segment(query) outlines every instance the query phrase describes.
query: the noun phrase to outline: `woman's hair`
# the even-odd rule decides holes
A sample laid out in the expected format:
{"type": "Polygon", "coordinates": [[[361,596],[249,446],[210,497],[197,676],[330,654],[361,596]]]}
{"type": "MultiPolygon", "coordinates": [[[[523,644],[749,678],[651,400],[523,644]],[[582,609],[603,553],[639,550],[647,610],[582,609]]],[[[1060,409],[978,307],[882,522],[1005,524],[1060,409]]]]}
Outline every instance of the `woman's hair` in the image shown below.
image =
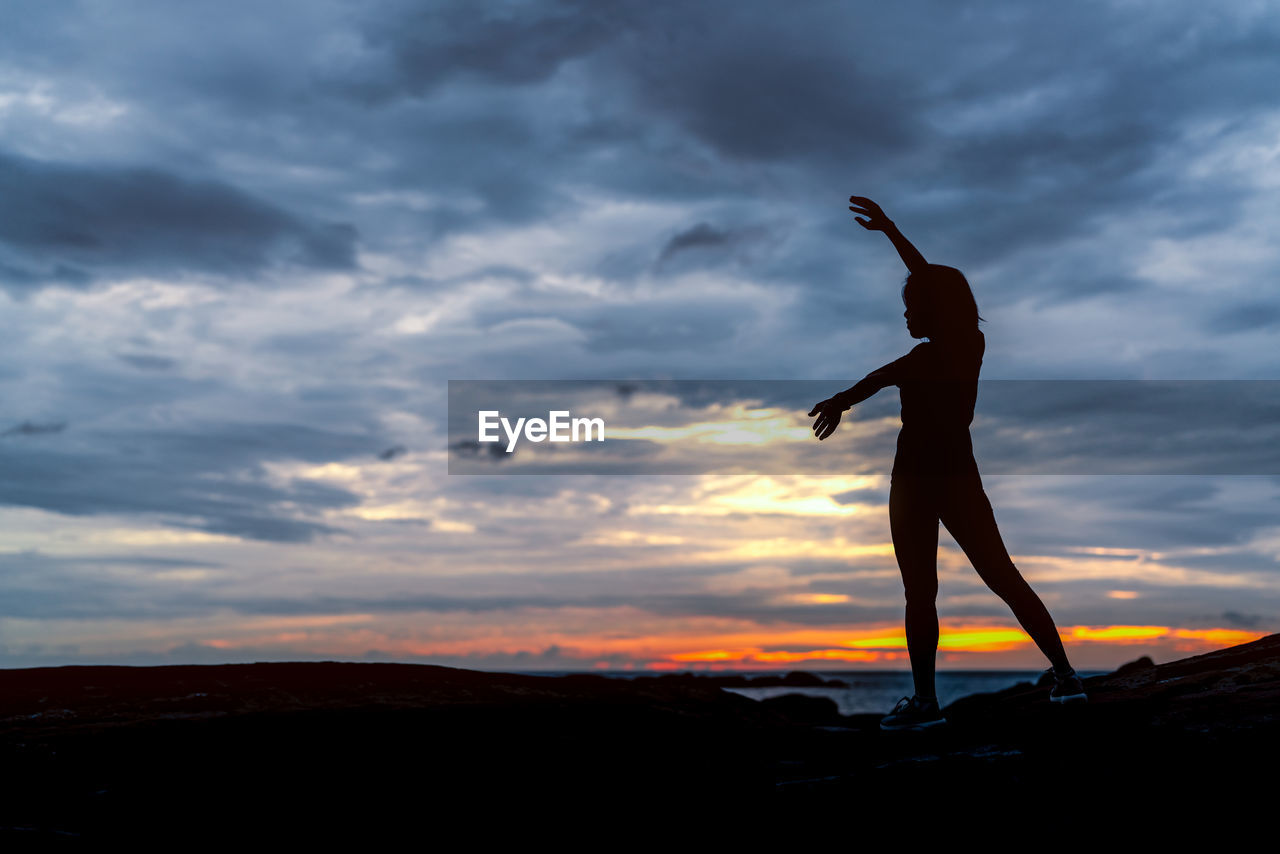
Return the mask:
{"type": "Polygon", "coordinates": [[[929,315],[935,328],[939,330],[968,332],[976,331],[978,322],[984,320],[980,315],[971,289],[963,274],[957,269],[945,265],[928,264],[925,270],[910,274],[904,282],[902,293],[904,304],[929,315]]]}

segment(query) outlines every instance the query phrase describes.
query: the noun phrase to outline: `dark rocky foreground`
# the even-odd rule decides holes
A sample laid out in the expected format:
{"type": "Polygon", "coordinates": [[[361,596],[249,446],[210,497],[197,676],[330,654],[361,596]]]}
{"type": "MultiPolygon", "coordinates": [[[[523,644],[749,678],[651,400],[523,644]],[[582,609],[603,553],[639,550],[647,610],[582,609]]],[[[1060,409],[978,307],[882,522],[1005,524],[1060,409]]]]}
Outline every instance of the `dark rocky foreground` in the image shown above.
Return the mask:
{"type": "Polygon", "coordinates": [[[1155,667],[1144,659],[1087,681],[1088,705],[1050,705],[1046,687],[1023,684],[997,694],[968,696],[943,709],[949,726],[921,733],[881,733],[877,715],[838,716],[831,700],[788,696],[761,703],[723,691],[711,678],[672,676],[619,680],[597,676],[539,677],[428,666],[331,662],[169,667],[71,667],[0,671],[1,837],[78,839],[159,837],[176,842],[274,832],[294,839],[348,833],[434,838],[442,822],[502,823],[520,815],[571,823],[602,811],[628,821],[691,812],[727,822],[764,821],[766,816],[808,814],[815,820],[912,821],[907,809],[921,803],[930,818],[951,810],[999,823],[1015,816],[1084,808],[1141,816],[1144,809],[1193,809],[1205,823],[1234,813],[1248,796],[1270,796],[1280,754],[1280,635],[1155,667]]]}

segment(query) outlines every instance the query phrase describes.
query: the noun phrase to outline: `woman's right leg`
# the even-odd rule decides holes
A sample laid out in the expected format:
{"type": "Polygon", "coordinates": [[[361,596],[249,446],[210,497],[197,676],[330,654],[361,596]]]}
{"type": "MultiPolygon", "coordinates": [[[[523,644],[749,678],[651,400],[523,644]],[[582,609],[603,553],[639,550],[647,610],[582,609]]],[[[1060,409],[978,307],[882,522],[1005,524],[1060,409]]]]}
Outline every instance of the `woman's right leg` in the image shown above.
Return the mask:
{"type": "Polygon", "coordinates": [[[939,522],[934,495],[927,482],[917,477],[897,476],[891,482],[889,506],[891,533],[897,562],[902,576],[906,601],[905,631],[916,695],[922,698],[936,698],[935,672],[939,630],[936,600],[938,589],[937,566],[938,526],[939,522]]]}
{"type": "Polygon", "coordinates": [[[941,520],[968,558],[981,578],[1011,609],[1021,625],[1056,669],[1063,673],[1071,667],[1051,614],[1011,560],[998,529],[990,502],[977,477],[953,480],[940,507],[941,520]]]}

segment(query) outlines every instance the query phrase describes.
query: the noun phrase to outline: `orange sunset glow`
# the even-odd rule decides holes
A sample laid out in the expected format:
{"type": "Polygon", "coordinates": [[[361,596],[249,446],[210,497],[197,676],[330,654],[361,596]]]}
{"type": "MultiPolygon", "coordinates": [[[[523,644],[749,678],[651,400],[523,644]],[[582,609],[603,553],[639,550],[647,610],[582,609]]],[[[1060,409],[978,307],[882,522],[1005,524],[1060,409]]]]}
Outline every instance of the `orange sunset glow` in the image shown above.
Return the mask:
{"type": "MultiPolygon", "coordinates": [[[[907,639],[899,626],[855,631],[817,630],[791,630],[627,637],[550,634],[537,637],[535,643],[555,646],[587,668],[667,671],[685,669],[726,670],[819,669],[905,666],[907,639]]],[[[1132,660],[1146,648],[1191,654],[1256,640],[1266,633],[1233,629],[1182,629],[1175,626],[1063,626],[1059,634],[1084,661],[1100,655],[1132,660]]],[[[402,644],[369,630],[356,630],[335,636],[329,631],[292,630],[267,633],[249,633],[235,640],[221,638],[205,641],[210,646],[227,652],[270,644],[296,644],[324,655],[345,655],[344,650],[375,644],[414,658],[467,658],[512,651],[494,637],[461,643],[402,644]]],[[[971,669],[1006,669],[1010,661],[1034,661],[1035,649],[1029,637],[1016,626],[942,622],[939,646],[940,660],[971,669]],[[1012,658],[997,653],[1031,653],[1012,658]]]]}

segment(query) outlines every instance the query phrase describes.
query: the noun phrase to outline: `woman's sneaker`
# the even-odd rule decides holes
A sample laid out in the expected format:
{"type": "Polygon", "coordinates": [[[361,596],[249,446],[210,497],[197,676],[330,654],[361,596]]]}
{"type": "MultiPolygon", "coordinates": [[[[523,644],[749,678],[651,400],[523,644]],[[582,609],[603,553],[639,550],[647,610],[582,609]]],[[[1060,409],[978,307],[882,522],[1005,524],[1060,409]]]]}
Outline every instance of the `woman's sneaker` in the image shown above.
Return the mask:
{"type": "Polygon", "coordinates": [[[913,696],[901,698],[890,714],[882,718],[880,725],[882,730],[917,730],[946,723],[946,719],[941,714],[936,699],[924,700],[913,696]]]}
{"type": "Polygon", "coordinates": [[[1052,666],[1047,672],[1052,680],[1049,697],[1052,702],[1060,703],[1079,702],[1087,702],[1087,697],[1080,679],[1073,668],[1064,675],[1058,673],[1052,666]]]}

